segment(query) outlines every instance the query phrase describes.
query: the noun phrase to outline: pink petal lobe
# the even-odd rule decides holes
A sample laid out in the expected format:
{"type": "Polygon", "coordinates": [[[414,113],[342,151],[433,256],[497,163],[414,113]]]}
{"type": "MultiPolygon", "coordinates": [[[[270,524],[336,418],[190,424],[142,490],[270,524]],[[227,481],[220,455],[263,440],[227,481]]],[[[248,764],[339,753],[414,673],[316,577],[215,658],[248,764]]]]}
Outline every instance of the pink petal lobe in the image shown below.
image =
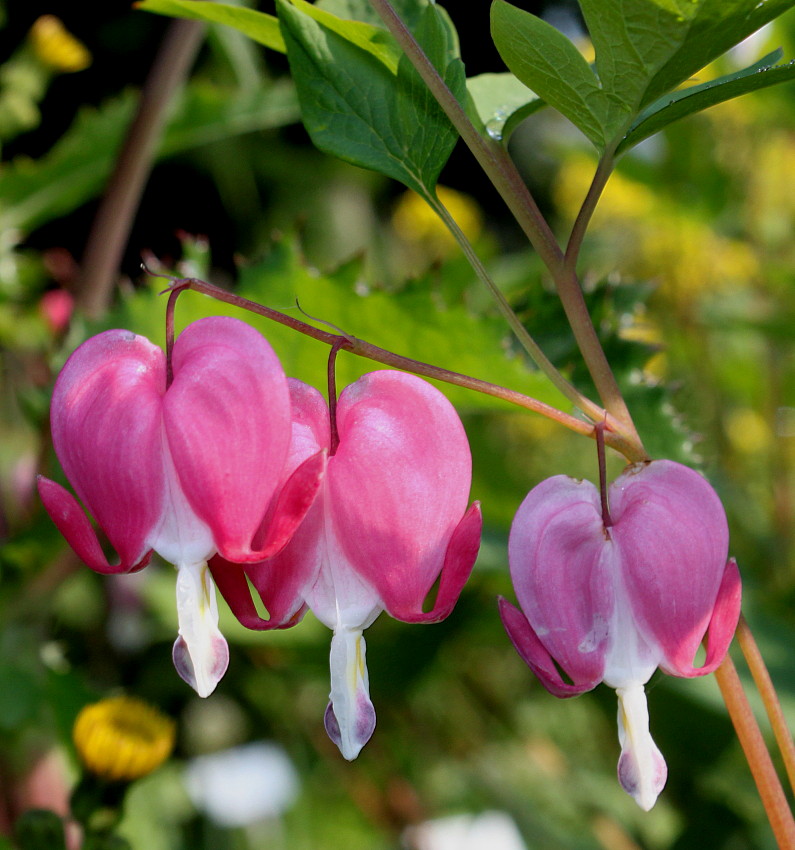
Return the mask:
{"type": "Polygon", "coordinates": [[[504,627],[517,652],[547,690],[556,697],[563,698],[576,696],[594,688],[601,681],[598,676],[588,681],[569,684],[564,681],[550,655],[535,633],[522,612],[500,596],[498,600],[500,614],[504,627]]]}
{"type": "Polygon", "coordinates": [[[301,464],[284,484],[278,496],[272,515],[267,517],[260,532],[254,538],[254,550],[246,560],[262,560],[270,558],[283,550],[305,517],[317,495],[326,472],[327,458],[327,449],[323,449],[301,464]],[[257,539],[264,535],[264,540],[257,539]]]}
{"type": "Polygon", "coordinates": [[[245,560],[251,553],[250,543],[280,483],[290,438],[290,408],[286,379],[278,359],[265,339],[252,327],[234,318],[214,317],[193,322],[177,339],[173,354],[174,380],[164,400],[164,421],[170,449],[183,490],[197,516],[211,528],[218,551],[231,560],[245,560]]]}
{"type": "Polygon", "coordinates": [[[439,590],[432,610],[428,612],[395,609],[391,608],[386,609],[391,616],[399,620],[410,623],[429,623],[438,622],[446,618],[452,611],[464,586],[470,575],[480,548],[482,525],[482,515],[479,502],[474,502],[456,528],[448,545],[440,578],[439,590]]]}
{"type": "Polygon", "coordinates": [[[727,564],[707,632],[707,646],[704,664],[697,668],[692,665],[692,656],[679,657],[675,652],[668,656],[660,666],[666,673],[681,677],[694,677],[711,673],[722,663],[736,630],[741,608],[741,579],[736,562],[732,557],[727,564]]]}
{"type": "Polygon", "coordinates": [[[51,407],[53,444],[63,470],[78,496],[104,531],[124,565],[138,564],[149,549],[148,538],[162,514],[164,477],[161,456],[161,417],[162,395],[165,389],[165,364],[163,352],[144,338],[122,330],[110,330],[88,339],[67,360],[55,384],[51,407]]]}
{"type": "Polygon", "coordinates": [[[376,588],[388,610],[421,612],[422,603],[442,570],[448,543],[467,507],[471,475],[471,456],[464,429],[453,407],[436,388],[416,376],[393,371],[373,371],[342,391],[336,415],[341,444],[329,464],[328,487],[331,513],[338,538],[349,562],[369,584],[376,588]]]}
{"type": "Polygon", "coordinates": [[[38,476],[38,490],[43,504],[49,515],[78,557],[89,567],[99,573],[106,574],[115,574],[133,572],[146,566],[151,556],[151,551],[146,551],[138,561],[132,564],[123,562],[113,566],[109,563],[99,543],[96,533],[74,497],[60,485],[42,476],[38,476]]]}
{"type": "Polygon", "coordinates": [[[621,552],[625,583],[637,625],[646,638],[659,646],[671,667],[685,668],[690,666],[710,622],[724,575],[728,552],[728,527],[724,511],[718,496],[704,478],[689,468],[671,461],[662,460],[630,467],[611,485],[609,493],[613,523],[611,533],[621,552]]]}
{"type": "Polygon", "coordinates": [[[525,498],[514,519],[509,538],[509,560],[512,580],[520,606],[535,635],[547,652],[576,683],[599,681],[603,675],[609,628],[615,604],[616,552],[603,527],[599,494],[590,482],[556,476],[539,483],[525,498]]]}

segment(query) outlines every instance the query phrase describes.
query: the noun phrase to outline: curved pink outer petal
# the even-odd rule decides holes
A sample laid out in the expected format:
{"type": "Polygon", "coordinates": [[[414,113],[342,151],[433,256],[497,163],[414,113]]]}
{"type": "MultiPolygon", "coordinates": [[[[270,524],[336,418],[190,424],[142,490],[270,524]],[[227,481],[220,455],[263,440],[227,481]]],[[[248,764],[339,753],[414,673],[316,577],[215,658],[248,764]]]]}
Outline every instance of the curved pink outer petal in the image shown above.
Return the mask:
{"type": "Polygon", "coordinates": [[[584,681],[575,681],[571,684],[564,682],[561,675],[548,651],[536,635],[524,614],[517,608],[500,596],[498,600],[501,619],[509,637],[519,655],[538,678],[544,687],[555,696],[561,698],[576,696],[595,687],[602,678],[599,673],[584,681]]]}
{"type": "Polygon", "coordinates": [[[609,492],[612,520],[611,535],[622,553],[623,574],[635,621],[646,638],[660,647],[666,669],[689,669],[711,620],[725,572],[728,553],[728,527],[724,510],[718,496],[703,477],[687,467],[671,461],[661,460],[630,467],[611,485],[609,492]]]}
{"type": "Polygon", "coordinates": [[[327,484],[329,503],[327,507],[346,556],[359,574],[378,591],[388,613],[407,619],[422,613],[422,603],[443,568],[448,545],[466,509],[471,479],[471,455],[463,427],[451,403],[430,384],[414,375],[393,371],[377,371],[364,376],[342,392],[336,414],[340,441],[336,454],[330,459],[327,484]]]}
{"type": "Polygon", "coordinates": [[[164,398],[163,417],[168,443],[183,490],[194,512],[211,528],[218,553],[230,560],[244,560],[252,555],[251,541],[281,481],[290,438],[290,406],[286,380],[281,365],[269,344],[254,328],[234,318],[215,317],[195,321],[177,339],[173,353],[174,380],[164,398]]]}
{"type": "MultiPolygon", "coordinates": [[[[312,506],[292,539],[279,554],[259,563],[240,565],[230,563],[217,556],[209,562],[213,576],[219,590],[240,622],[248,628],[261,630],[288,627],[299,621],[305,611],[304,590],[315,580],[323,555],[322,545],[323,511],[319,502],[312,506]],[[247,574],[269,612],[269,620],[260,618],[252,601],[246,577],[247,574]]],[[[330,442],[328,408],[321,394],[313,388],[293,379],[288,380],[293,418],[292,435],[285,472],[289,480],[327,448],[330,442]]],[[[268,527],[271,517],[267,516],[263,524],[268,527]]]]}
{"type": "MultiPolygon", "coordinates": [[[[615,553],[604,533],[599,495],[591,482],[579,481],[560,475],[542,481],[525,498],[514,519],[509,538],[509,564],[516,595],[530,628],[549,656],[555,659],[575,684],[598,682],[602,677],[608,640],[608,630],[614,606],[614,587],[615,553]]],[[[552,671],[547,670],[548,681],[552,671]]]]}
{"type": "Polygon", "coordinates": [[[734,559],[730,559],[726,566],[717,599],[707,631],[707,642],[706,655],[703,665],[697,668],[692,665],[692,658],[678,659],[673,653],[671,659],[666,658],[661,664],[662,669],[671,675],[682,677],[695,677],[713,672],[723,661],[735,632],[739,618],[741,606],[741,581],[738,567],[734,559]]]}
{"type": "MultiPolygon", "coordinates": [[[[51,407],[51,423],[54,447],[64,472],[81,500],[91,512],[128,569],[141,563],[148,551],[147,539],[160,518],[163,505],[164,475],[161,451],[161,401],[165,386],[165,359],[161,350],[144,338],[123,330],[110,330],[87,340],[68,359],[55,384],[51,407]]],[[[97,558],[90,556],[96,570],[97,558]]]]}
{"type": "Polygon", "coordinates": [[[49,515],[78,557],[90,568],[102,574],[116,574],[136,571],[147,565],[151,556],[151,550],[144,553],[140,561],[132,564],[122,561],[116,565],[110,565],[100,545],[96,534],[84,512],[73,496],[60,485],[40,475],[37,484],[41,499],[49,515]]]}

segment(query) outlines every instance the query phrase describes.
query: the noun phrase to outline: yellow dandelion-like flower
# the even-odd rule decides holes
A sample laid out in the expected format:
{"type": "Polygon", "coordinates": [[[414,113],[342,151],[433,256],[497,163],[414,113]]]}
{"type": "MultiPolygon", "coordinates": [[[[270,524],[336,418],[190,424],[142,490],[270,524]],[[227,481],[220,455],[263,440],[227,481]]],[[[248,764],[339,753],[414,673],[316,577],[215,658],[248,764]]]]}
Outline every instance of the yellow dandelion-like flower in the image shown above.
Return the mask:
{"type": "Polygon", "coordinates": [[[174,747],[176,726],[173,720],[141,700],[126,695],[102,700],[84,707],[78,715],[73,730],[73,739],[82,762],[91,773],[110,781],[131,781],[150,773],[167,759],[174,747]]]}
{"type": "Polygon", "coordinates": [[[30,32],[30,40],[37,57],[43,62],[56,70],[65,73],[76,72],[89,67],[91,60],[91,55],[87,48],[76,38],[68,32],[59,18],[49,14],[39,17],[34,23],[30,32]]]}
{"type": "MultiPolygon", "coordinates": [[[[456,247],[455,240],[439,217],[423,199],[414,192],[409,190],[401,197],[396,206],[392,220],[393,225],[399,236],[407,242],[420,243],[444,256],[451,253],[456,247]]],[[[481,233],[483,224],[481,211],[476,203],[469,196],[448,187],[437,186],[437,195],[442,204],[446,207],[461,229],[470,241],[475,241],[481,233]]]]}

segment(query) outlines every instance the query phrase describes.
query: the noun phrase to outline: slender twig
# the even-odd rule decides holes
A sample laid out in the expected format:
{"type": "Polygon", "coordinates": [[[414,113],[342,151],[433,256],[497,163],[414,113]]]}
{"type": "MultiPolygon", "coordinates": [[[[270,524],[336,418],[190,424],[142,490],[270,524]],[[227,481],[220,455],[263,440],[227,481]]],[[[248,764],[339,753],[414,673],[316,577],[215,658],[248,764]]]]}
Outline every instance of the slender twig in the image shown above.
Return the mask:
{"type": "Polygon", "coordinates": [[[564,264],[570,271],[576,271],[577,262],[586,231],[600,198],[614,167],[614,158],[610,149],[601,156],[587,193],[573,224],[565,252],[564,264]]]}
{"type": "MultiPolygon", "coordinates": [[[[340,349],[391,367],[443,382],[480,392],[542,415],[581,435],[594,437],[594,425],[516,391],[472,377],[399,355],[347,334],[342,336],[316,328],[300,320],[259,304],[195,278],[175,279],[167,291],[174,293],[180,293],[188,289],[198,292],[277,322],[330,346],[338,345],[340,349]]],[[[625,438],[618,425],[607,413],[604,418],[605,426],[605,443],[631,461],[647,460],[646,455],[639,455],[637,444],[625,438]]]]}
{"type": "Polygon", "coordinates": [[[761,732],[754,716],[731,658],[728,654],[714,674],[755,782],[773,832],[780,850],[795,850],[795,823],[783,789],[766,746],[761,732]]]}
{"type": "Polygon", "coordinates": [[[736,634],[737,640],[761,697],[785,766],[791,788],[795,793],[795,745],[774,686],[764,661],[746,619],[741,614],[736,634]]]}
{"type": "Polygon", "coordinates": [[[83,258],[77,292],[77,304],[88,316],[98,317],[106,310],[110,302],[119,265],[142,192],[150,171],[155,149],[172,97],[187,75],[203,37],[205,26],[197,21],[180,20],[171,23],[142,90],[136,115],[131,125],[90,232],[83,258]]]}
{"type": "Polygon", "coordinates": [[[334,455],[339,445],[339,434],[337,424],[337,403],[338,399],[336,381],[336,361],[337,355],[344,342],[345,337],[341,336],[331,347],[329,354],[327,368],[328,403],[330,432],[330,438],[329,457],[334,455]]]}
{"type": "Polygon", "coordinates": [[[445,205],[436,197],[431,196],[427,199],[456,240],[473,269],[489,291],[497,304],[501,313],[518,339],[539,369],[543,371],[561,393],[568,398],[595,422],[603,418],[604,410],[578,391],[559,371],[548,359],[512,309],[504,295],[491,278],[471,244],[445,205]]]}

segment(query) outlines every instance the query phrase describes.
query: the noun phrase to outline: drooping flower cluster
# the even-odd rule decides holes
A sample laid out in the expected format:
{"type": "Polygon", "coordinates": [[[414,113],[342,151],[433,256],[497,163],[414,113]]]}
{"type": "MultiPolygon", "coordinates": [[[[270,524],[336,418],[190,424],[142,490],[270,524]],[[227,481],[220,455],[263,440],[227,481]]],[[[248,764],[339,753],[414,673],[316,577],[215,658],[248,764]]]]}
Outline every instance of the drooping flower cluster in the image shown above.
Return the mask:
{"type": "Polygon", "coordinates": [[[652,807],[666,780],[666,764],[650,735],[644,686],[657,667],[673,676],[690,677],[712,673],[724,658],[739,618],[741,588],[736,562],[728,560],[728,527],[720,500],[705,479],[691,469],[669,460],[629,466],[610,487],[604,501],[594,484],[558,475],[542,482],[527,495],[514,520],[509,541],[509,565],[521,611],[501,598],[500,610],[504,626],[521,657],[553,695],[564,698],[580,694],[603,682],[616,690],[619,702],[618,721],[621,749],[617,772],[622,786],[646,811],[652,807]],[[708,641],[703,666],[692,666],[704,636],[708,641]]]}
{"type": "Polygon", "coordinates": [[[342,393],[335,423],[340,436],[339,447],[331,445],[329,411],[320,393],[296,381],[289,384],[271,347],[255,329],[233,318],[210,318],[194,323],[179,336],[173,349],[170,384],[164,352],[144,338],[122,330],[107,331],[85,342],[71,355],[55,383],[51,415],[54,448],[69,481],[118,554],[118,564],[108,561],[93,527],[75,498],[59,484],[40,476],[39,493],[48,512],[80,559],[99,573],[125,573],[144,568],[154,552],[177,567],[178,636],[173,653],[176,670],[203,697],[211,693],[226,670],[229,650],[218,628],[215,584],[243,624],[253,628],[283,628],[298,622],[308,605],[334,632],[331,651],[332,693],[325,726],[347,758],[354,758],[372,733],[375,715],[369,699],[362,632],[383,609],[406,622],[433,622],[449,615],[477,556],[481,525],[478,505],[467,508],[471,474],[470,450],[458,415],[441,393],[422,379],[388,370],[369,374],[342,393]],[[247,573],[272,614],[269,622],[257,618],[247,581],[247,573]],[[422,611],[423,600],[439,578],[437,602],[429,612],[422,611]]]}

